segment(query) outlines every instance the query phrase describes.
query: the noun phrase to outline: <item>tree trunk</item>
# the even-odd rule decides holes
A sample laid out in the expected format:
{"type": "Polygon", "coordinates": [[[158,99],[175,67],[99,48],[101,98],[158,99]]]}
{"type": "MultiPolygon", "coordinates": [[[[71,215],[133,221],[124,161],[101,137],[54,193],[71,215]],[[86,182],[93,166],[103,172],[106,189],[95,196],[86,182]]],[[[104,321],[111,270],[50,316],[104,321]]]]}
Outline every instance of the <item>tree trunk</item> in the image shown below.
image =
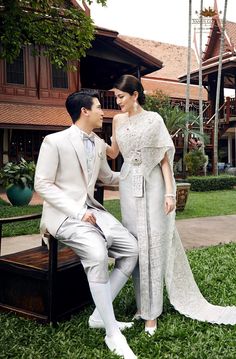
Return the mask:
{"type": "Polygon", "coordinates": [[[214,147],[213,152],[214,150],[213,163],[213,171],[214,175],[218,175],[218,134],[219,116],[219,112],[220,92],[221,86],[222,66],[222,61],[224,50],[225,29],[226,19],[227,6],[228,0],[225,0],[224,7],[224,11],[222,27],[221,32],[220,50],[219,57],[218,71],[217,84],[216,94],[215,111],[214,133],[214,147]]]}
{"type": "MultiPolygon", "coordinates": [[[[189,0],[189,10],[188,29],[188,48],[187,67],[187,76],[186,95],[186,115],[188,119],[189,114],[190,86],[190,81],[191,61],[191,33],[192,13],[192,0],[189,0]]],[[[188,146],[188,135],[186,134],[184,138],[184,142],[183,157],[184,158],[187,152],[188,146]]],[[[186,174],[186,167],[184,163],[183,165],[184,175],[186,174]]],[[[187,120],[186,126],[188,127],[188,122],[187,120]]]]}
{"type": "MultiPolygon", "coordinates": [[[[203,16],[201,15],[203,10],[203,0],[201,0],[200,5],[200,30],[199,49],[199,114],[200,128],[200,132],[202,136],[202,144],[201,149],[204,156],[205,154],[204,137],[203,114],[203,97],[202,74],[202,57],[203,53],[202,48],[202,34],[203,28],[202,30],[203,24],[203,16]]],[[[206,175],[206,166],[204,166],[204,175],[206,175]]]]}

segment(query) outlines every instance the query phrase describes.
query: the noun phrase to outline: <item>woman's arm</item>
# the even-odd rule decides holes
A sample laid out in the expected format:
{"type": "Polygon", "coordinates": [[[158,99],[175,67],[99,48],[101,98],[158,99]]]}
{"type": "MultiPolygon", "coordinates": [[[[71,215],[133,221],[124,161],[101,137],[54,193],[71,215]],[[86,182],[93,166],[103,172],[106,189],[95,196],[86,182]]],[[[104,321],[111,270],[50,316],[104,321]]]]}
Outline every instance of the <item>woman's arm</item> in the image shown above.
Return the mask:
{"type": "Polygon", "coordinates": [[[110,158],[114,159],[118,156],[119,152],[119,148],[116,139],[116,132],[117,116],[114,116],[112,126],[112,142],[110,147],[107,143],[106,152],[106,153],[110,158]]]}
{"type": "Polygon", "coordinates": [[[176,194],[174,193],[173,182],[173,178],[172,173],[168,159],[167,153],[165,153],[165,155],[162,161],[161,162],[161,167],[164,179],[166,192],[165,195],[165,213],[168,214],[175,209],[175,202],[176,194]]]}

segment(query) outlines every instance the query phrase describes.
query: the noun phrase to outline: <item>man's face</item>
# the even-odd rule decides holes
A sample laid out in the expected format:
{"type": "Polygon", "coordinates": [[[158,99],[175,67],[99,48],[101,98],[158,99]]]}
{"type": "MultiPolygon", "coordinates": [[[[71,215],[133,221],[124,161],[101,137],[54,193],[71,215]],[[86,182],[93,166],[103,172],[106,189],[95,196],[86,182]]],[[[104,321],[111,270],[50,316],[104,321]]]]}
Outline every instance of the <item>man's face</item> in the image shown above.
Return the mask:
{"type": "Polygon", "coordinates": [[[103,118],[104,114],[102,108],[101,110],[101,105],[98,99],[97,98],[93,98],[93,104],[91,108],[91,110],[87,110],[88,116],[88,123],[91,127],[92,129],[97,128],[101,128],[103,123],[103,118]]]}

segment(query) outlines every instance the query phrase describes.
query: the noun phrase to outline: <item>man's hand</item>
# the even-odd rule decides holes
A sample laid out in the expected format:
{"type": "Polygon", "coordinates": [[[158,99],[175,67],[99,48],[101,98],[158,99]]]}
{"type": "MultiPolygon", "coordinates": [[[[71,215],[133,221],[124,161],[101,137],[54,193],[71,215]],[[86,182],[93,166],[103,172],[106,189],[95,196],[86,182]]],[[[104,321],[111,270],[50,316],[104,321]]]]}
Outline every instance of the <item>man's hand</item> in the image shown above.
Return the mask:
{"type": "Polygon", "coordinates": [[[88,222],[92,224],[93,225],[97,224],[96,223],[96,218],[93,213],[89,212],[91,211],[86,211],[86,212],[82,218],[82,221],[88,222]]]}

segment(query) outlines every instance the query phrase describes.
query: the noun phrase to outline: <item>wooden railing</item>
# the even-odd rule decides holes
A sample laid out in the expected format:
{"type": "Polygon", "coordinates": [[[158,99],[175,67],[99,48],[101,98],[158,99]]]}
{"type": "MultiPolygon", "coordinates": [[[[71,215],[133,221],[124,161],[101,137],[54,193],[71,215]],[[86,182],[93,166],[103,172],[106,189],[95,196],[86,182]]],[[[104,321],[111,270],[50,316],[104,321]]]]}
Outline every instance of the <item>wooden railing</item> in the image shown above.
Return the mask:
{"type": "MultiPolygon", "coordinates": [[[[180,99],[172,98],[171,101],[172,106],[178,107],[180,109],[184,112],[186,111],[186,103],[185,99],[180,99]]],[[[199,101],[197,100],[191,100],[189,106],[189,111],[199,116],[199,101]]],[[[205,120],[209,118],[210,116],[210,101],[203,101],[203,119],[205,120]]]]}
{"type": "Polygon", "coordinates": [[[116,102],[115,95],[114,97],[114,92],[112,91],[98,90],[99,92],[100,99],[101,105],[103,109],[113,109],[118,110],[119,108],[116,102]]]}
{"type": "MultiPolygon", "coordinates": [[[[232,117],[236,117],[236,98],[234,98],[226,97],[226,101],[223,103],[219,109],[220,117],[220,123],[230,124],[229,123],[229,122],[232,117]]],[[[213,114],[205,124],[208,125],[209,125],[214,122],[212,121],[215,119],[215,115],[217,114],[213,114]]]]}

